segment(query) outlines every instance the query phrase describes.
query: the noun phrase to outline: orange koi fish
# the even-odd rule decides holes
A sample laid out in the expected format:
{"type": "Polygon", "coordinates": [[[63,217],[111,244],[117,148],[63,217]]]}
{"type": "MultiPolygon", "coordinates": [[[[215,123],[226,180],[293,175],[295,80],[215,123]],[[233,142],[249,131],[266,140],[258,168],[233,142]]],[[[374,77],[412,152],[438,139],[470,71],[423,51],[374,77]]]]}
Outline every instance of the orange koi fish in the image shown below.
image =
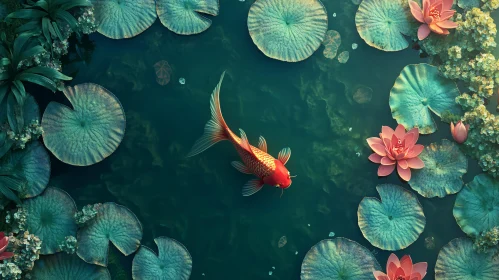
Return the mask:
{"type": "Polygon", "coordinates": [[[249,196],[261,190],[264,184],[274,186],[283,190],[289,188],[292,182],[290,173],[285,166],[291,155],[291,148],[285,148],[280,151],[277,160],[267,153],[267,144],[264,138],[260,135],[258,147],[251,146],[244,131],[240,129],[240,137],[234,134],[227,125],[222,115],[219,98],[221,85],[225,72],[221,76],[220,81],[211,96],[210,104],[211,112],[211,118],[205,126],[203,136],[198,139],[189,153],[188,157],[196,155],[204,151],[216,143],[225,140],[229,140],[234,146],[241,158],[243,162],[235,161],[231,163],[234,168],[243,173],[248,174],[252,174],[258,177],[249,181],[243,186],[242,193],[243,196],[249,196]]]}

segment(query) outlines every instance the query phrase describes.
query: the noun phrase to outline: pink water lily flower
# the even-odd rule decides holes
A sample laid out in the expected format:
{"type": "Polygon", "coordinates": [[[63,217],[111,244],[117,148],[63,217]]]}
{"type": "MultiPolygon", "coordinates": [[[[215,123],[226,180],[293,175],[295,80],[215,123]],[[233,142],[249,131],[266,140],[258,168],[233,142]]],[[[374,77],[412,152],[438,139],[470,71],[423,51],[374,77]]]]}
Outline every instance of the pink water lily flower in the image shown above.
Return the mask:
{"type": "Polygon", "coordinates": [[[0,260],[3,260],[8,259],[14,256],[15,255],[11,252],[5,252],[8,246],[9,242],[9,238],[6,236],[5,236],[4,232],[0,232],[0,260]]]}
{"type": "Polygon", "coordinates": [[[451,10],[453,4],[453,0],[423,0],[423,6],[422,10],[417,2],[409,0],[410,9],[412,14],[416,20],[422,23],[418,30],[418,39],[421,40],[425,39],[432,31],[438,34],[445,35],[449,34],[448,29],[456,28],[459,25],[449,19],[455,14],[455,10],[451,10]]]}
{"type": "Polygon", "coordinates": [[[403,125],[399,124],[394,131],[394,130],[387,126],[383,126],[380,134],[380,138],[372,137],[367,139],[367,143],[375,153],[371,154],[369,158],[372,162],[381,164],[378,170],[378,176],[388,176],[397,168],[397,172],[404,181],[409,181],[411,177],[411,168],[416,169],[420,169],[424,167],[424,164],[422,160],[418,158],[419,154],[423,151],[424,146],[416,143],[419,137],[419,132],[418,128],[415,128],[406,133],[406,131],[403,125]]]}
{"type": "Polygon", "coordinates": [[[465,142],[468,136],[469,126],[469,124],[465,125],[460,121],[456,124],[455,126],[453,122],[451,122],[451,133],[454,139],[457,143],[461,144],[465,142]]]}
{"type": "Polygon", "coordinates": [[[404,256],[399,260],[397,256],[392,253],[389,257],[386,267],[386,274],[380,271],[373,271],[376,280],[420,280],[424,278],[426,274],[427,270],[427,262],[422,262],[414,264],[412,263],[412,259],[407,255],[404,256]]]}

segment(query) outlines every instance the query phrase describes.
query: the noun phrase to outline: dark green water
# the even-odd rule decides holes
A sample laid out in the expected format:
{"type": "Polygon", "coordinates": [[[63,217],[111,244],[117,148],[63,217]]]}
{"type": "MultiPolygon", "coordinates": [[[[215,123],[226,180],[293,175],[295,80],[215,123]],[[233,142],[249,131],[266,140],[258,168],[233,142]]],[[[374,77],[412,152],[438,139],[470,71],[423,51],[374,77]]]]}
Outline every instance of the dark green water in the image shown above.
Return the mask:
{"type": "MultiPolygon", "coordinates": [[[[124,141],[114,154],[102,162],[90,167],[72,167],[53,161],[53,185],[66,189],[81,207],[89,203],[112,201],[128,206],[138,217],[144,226],[143,244],[156,250],[153,239],[159,236],[167,236],[178,240],[188,248],[193,258],[192,279],[299,279],[301,263],[307,251],[330,233],[357,241],[371,250],[375,248],[364,239],[357,225],[357,207],[363,196],[378,196],[374,186],[383,183],[394,183],[410,188],[393,174],[387,178],[377,178],[376,171],[378,166],[369,162],[366,157],[371,153],[365,142],[366,138],[378,135],[382,125],[395,126],[388,104],[389,91],[403,67],[408,64],[424,62],[415,50],[386,53],[371,48],[364,43],[355,30],[354,16],[357,8],[348,0],[323,1],[329,13],[329,28],[339,31],[342,36],[340,51],[350,50],[350,59],[345,65],[323,57],[322,47],[307,61],[296,63],[279,62],[264,56],[252,42],[247,30],[246,21],[251,1],[221,0],[220,16],[213,18],[213,25],[205,32],[195,36],[177,36],[157,22],[140,36],[126,40],[112,40],[95,33],[91,37],[94,49],[87,63],[72,62],[64,70],[75,77],[73,84],[92,82],[102,85],[118,96],[127,114],[127,131],[124,141]],[[268,186],[254,196],[242,198],[241,187],[253,176],[241,174],[229,165],[239,157],[229,142],[223,142],[193,158],[184,158],[191,146],[202,133],[204,125],[209,117],[209,97],[225,69],[227,74],[221,89],[222,112],[232,130],[243,128],[254,146],[260,134],[266,138],[270,153],[275,157],[281,148],[288,146],[293,150],[287,168],[298,176],[280,199],[280,190],[268,186]],[[153,64],[164,59],[173,67],[172,79],[165,87],[156,82],[153,64]],[[373,98],[369,104],[359,105],[350,98],[353,90],[358,84],[373,88],[373,98]],[[287,236],[287,245],[282,248],[277,247],[280,236],[287,236]],[[180,77],[186,78],[185,86],[178,83],[180,77]],[[351,43],[358,43],[358,49],[352,50],[351,43]]],[[[451,214],[455,196],[442,199],[425,199],[418,195],[427,219],[426,227],[420,238],[407,249],[397,252],[399,256],[410,254],[415,262],[426,261],[430,265],[426,279],[434,279],[433,269],[439,249],[452,239],[463,235],[451,214]],[[434,249],[426,249],[424,239],[433,235],[436,243],[434,249]]],[[[110,268],[114,279],[131,279],[131,263],[133,256],[116,258],[110,268]]],[[[439,131],[429,136],[421,136],[419,142],[426,145],[450,137],[448,125],[438,122],[439,131]]],[[[378,261],[384,268],[389,252],[376,249],[378,261]]],[[[469,182],[479,169],[471,162],[465,181],[469,182]]]]}

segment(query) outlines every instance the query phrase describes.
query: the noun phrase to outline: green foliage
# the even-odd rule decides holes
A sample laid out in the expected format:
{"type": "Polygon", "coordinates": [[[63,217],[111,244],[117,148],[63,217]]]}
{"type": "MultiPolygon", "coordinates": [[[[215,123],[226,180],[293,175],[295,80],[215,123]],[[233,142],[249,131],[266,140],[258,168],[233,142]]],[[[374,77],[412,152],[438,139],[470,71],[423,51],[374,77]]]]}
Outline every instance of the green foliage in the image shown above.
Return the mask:
{"type": "Polygon", "coordinates": [[[35,261],[39,259],[42,241],[36,236],[26,231],[16,236],[9,236],[9,251],[14,252],[14,257],[3,262],[11,263],[15,264],[17,267],[23,271],[27,271],[32,269],[35,261]]]}
{"type": "Polygon", "coordinates": [[[7,213],[5,219],[6,224],[10,225],[11,229],[10,231],[17,234],[18,233],[26,230],[27,213],[26,209],[21,206],[20,206],[15,209],[7,213]]]}
{"type": "Polygon", "coordinates": [[[68,254],[74,254],[76,253],[77,245],[77,241],[76,237],[72,236],[66,236],[64,241],[60,244],[59,245],[58,250],[61,251],[62,251],[68,254]]]}
{"type": "Polygon", "coordinates": [[[474,249],[478,252],[487,252],[492,248],[499,249],[499,248],[495,248],[499,243],[499,226],[496,226],[489,230],[481,233],[474,241],[474,249]]]}
{"type": "Polygon", "coordinates": [[[98,203],[99,204],[88,205],[84,206],[81,211],[76,212],[74,216],[76,223],[79,227],[83,227],[87,222],[91,220],[97,215],[98,211],[102,204],[98,203]]]}

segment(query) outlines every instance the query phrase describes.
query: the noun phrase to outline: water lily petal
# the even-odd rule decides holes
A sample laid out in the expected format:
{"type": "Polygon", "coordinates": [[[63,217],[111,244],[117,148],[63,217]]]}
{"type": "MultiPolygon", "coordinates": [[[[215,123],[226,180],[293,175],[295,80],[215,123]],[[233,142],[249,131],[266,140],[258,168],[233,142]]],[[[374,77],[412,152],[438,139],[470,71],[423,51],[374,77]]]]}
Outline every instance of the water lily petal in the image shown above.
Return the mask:
{"type": "Polygon", "coordinates": [[[14,256],[14,253],[10,252],[4,252],[0,254],[0,260],[3,260],[11,258],[14,256]]]}
{"type": "Polygon", "coordinates": [[[376,153],[381,156],[386,156],[386,153],[385,146],[380,144],[373,144],[369,146],[371,147],[371,149],[376,153]]]}
{"type": "Polygon", "coordinates": [[[391,139],[393,134],[394,134],[394,130],[391,128],[387,126],[382,126],[382,137],[380,138],[386,138],[391,139]]]}
{"type": "Polygon", "coordinates": [[[454,0],[443,0],[443,4],[442,9],[444,11],[450,10],[452,8],[454,0]]]}
{"type": "Polygon", "coordinates": [[[397,138],[401,140],[404,139],[406,131],[404,126],[401,124],[400,124],[396,127],[395,132],[395,134],[397,138]]]}
{"type": "Polygon", "coordinates": [[[414,1],[410,1],[409,3],[412,15],[413,15],[416,20],[422,23],[424,23],[424,19],[423,12],[419,5],[419,4],[414,1]]]}
{"type": "Polygon", "coordinates": [[[397,171],[399,175],[403,180],[408,181],[410,180],[411,176],[411,172],[410,168],[404,169],[397,165],[397,171]]]}
{"type": "Polygon", "coordinates": [[[441,21],[436,23],[439,27],[443,28],[448,29],[456,28],[458,25],[457,23],[449,20],[445,20],[447,21],[441,21]]]}
{"type": "Polygon", "coordinates": [[[396,279],[398,278],[396,277],[403,276],[401,277],[406,276],[404,271],[402,267],[400,267],[396,270],[395,274],[394,279],[396,279]]]}
{"type": "Polygon", "coordinates": [[[440,17],[440,20],[443,21],[447,20],[452,17],[455,13],[457,11],[451,10],[447,11],[443,11],[440,17]]]}
{"type": "Polygon", "coordinates": [[[402,269],[403,268],[405,275],[411,275],[412,273],[413,266],[411,257],[409,255],[405,255],[400,259],[401,265],[402,269]]]}
{"type": "Polygon", "coordinates": [[[420,144],[416,144],[409,152],[406,157],[407,158],[412,158],[416,157],[423,151],[424,147],[424,146],[420,144]]]}
{"type": "Polygon", "coordinates": [[[404,140],[404,146],[406,150],[408,150],[412,148],[416,142],[415,140],[416,136],[414,133],[410,132],[408,132],[405,137],[404,140]]]}
{"type": "Polygon", "coordinates": [[[397,166],[403,169],[407,169],[409,166],[407,161],[403,159],[402,160],[398,160],[397,162],[397,166]]]}
{"type": "Polygon", "coordinates": [[[386,149],[389,151],[391,150],[391,140],[387,138],[383,138],[383,144],[384,144],[386,149]]]}
{"type": "MultiPolygon", "coordinates": [[[[412,270],[412,274],[419,274],[421,278],[421,279],[425,277],[427,272],[427,268],[428,266],[426,262],[422,262],[414,264],[412,270]]],[[[410,276],[413,277],[412,275],[410,276]]]]}
{"type": "Polygon", "coordinates": [[[393,160],[387,157],[382,157],[380,163],[383,165],[394,165],[396,162],[393,160]]]}
{"type": "Polygon", "coordinates": [[[395,169],[395,165],[380,165],[378,169],[378,176],[387,176],[391,174],[395,169]]]}
{"type": "Polygon", "coordinates": [[[428,25],[426,24],[424,24],[420,26],[418,30],[418,39],[420,40],[424,40],[431,32],[431,31],[428,25]]]}
{"type": "Polygon", "coordinates": [[[429,17],[429,15],[431,4],[430,0],[423,0],[423,14],[426,20],[427,17],[429,17]]]}
{"type": "Polygon", "coordinates": [[[395,159],[398,161],[404,159],[406,157],[406,153],[400,153],[402,154],[397,154],[395,159]]]}
{"type": "Polygon", "coordinates": [[[407,161],[409,168],[416,169],[421,169],[425,166],[423,161],[419,158],[418,157],[414,157],[414,158],[407,159],[407,161]]]}
{"type": "Polygon", "coordinates": [[[388,276],[392,279],[395,273],[395,272],[400,265],[400,262],[398,257],[393,253],[389,256],[389,257],[387,261],[387,265],[386,269],[388,276]]]}
{"type": "Polygon", "coordinates": [[[375,163],[381,163],[382,157],[379,155],[375,153],[372,154],[367,158],[371,161],[375,163]]]}
{"type": "Polygon", "coordinates": [[[437,24],[432,22],[433,23],[428,24],[431,31],[432,31],[438,34],[445,34],[445,33],[444,29],[440,28],[437,24]]]}
{"type": "Polygon", "coordinates": [[[374,144],[379,144],[383,145],[383,141],[379,138],[375,137],[371,137],[365,140],[367,141],[367,142],[370,147],[372,148],[371,145],[374,144]]]}
{"type": "Polygon", "coordinates": [[[384,273],[380,271],[374,271],[373,274],[376,279],[377,280],[390,280],[388,276],[384,273]]]}

